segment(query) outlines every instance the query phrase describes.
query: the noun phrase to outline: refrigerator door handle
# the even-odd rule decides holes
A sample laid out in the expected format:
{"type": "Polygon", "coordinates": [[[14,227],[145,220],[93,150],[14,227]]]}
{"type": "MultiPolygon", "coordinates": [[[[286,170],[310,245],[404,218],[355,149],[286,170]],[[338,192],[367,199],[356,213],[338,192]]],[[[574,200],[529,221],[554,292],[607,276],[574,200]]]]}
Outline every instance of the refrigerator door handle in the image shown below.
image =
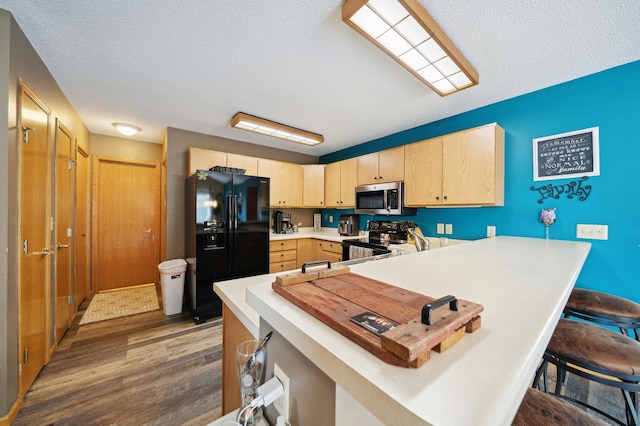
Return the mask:
{"type": "Polygon", "coordinates": [[[233,229],[234,219],[233,195],[227,195],[227,220],[226,229],[229,231],[233,229]]]}
{"type": "Polygon", "coordinates": [[[233,229],[236,230],[238,229],[238,208],[237,204],[238,200],[238,196],[237,195],[233,195],[233,229]]]}

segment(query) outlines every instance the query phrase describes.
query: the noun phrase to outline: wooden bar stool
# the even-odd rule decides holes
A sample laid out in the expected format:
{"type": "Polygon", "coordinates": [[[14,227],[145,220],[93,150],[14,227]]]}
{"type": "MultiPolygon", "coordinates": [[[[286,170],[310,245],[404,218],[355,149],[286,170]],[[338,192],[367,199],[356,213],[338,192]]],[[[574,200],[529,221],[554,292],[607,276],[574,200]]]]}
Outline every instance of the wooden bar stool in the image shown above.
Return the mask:
{"type": "Polygon", "coordinates": [[[551,338],[534,381],[534,387],[540,387],[540,379],[543,379],[545,392],[549,392],[547,378],[547,369],[549,362],[557,367],[557,381],[554,395],[558,396],[590,409],[621,425],[640,425],[638,413],[638,392],[640,392],[640,342],[627,336],[593,324],[561,318],[551,338]],[[625,402],[626,416],[626,423],[583,401],[561,394],[561,389],[564,377],[567,372],[573,373],[586,379],[620,389],[625,402]]]}
{"type": "Polygon", "coordinates": [[[529,387],[511,426],[545,426],[554,425],[577,426],[597,426],[606,425],[606,423],[571,404],[535,389],[529,387]]]}
{"type": "Polygon", "coordinates": [[[639,331],[640,327],[640,304],[624,298],[595,291],[583,289],[573,289],[564,310],[564,314],[565,318],[573,317],[608,326],[612,326],[618,328],[620,332],[633,338],[638,341],[640,341],[639,331]]]}

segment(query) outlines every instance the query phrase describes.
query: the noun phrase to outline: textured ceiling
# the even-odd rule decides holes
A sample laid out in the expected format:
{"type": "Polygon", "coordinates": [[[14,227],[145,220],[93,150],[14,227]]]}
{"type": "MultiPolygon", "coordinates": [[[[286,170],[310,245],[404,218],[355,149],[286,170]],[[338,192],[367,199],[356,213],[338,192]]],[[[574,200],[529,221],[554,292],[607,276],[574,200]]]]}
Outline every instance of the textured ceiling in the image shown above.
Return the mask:
{"type": "Polygon", "coordinates": [[[479,85],[443,99],[341,21],[341,0],[278,0],[260,1],[238,0],[0,0],[0,7],[10,11],[92,133],[116,135],[112,122],[128,122],[144,129],[134,138],[158,143],[167,126],[315,155],[321,155],[489,104],[640,59],[640,3],[636,0],[478,0],[420,1],[481,75],[479,85]],[[231,128],[228,121],[238,110],[325,135],[325,143],[313,148],[231,128]]]}

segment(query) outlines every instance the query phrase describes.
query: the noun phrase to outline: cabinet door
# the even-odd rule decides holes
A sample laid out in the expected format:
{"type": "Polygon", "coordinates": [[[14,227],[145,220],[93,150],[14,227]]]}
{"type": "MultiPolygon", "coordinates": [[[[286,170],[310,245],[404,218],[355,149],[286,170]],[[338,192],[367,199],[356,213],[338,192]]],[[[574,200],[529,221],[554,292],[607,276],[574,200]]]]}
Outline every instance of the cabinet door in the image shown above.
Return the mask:
{"type": "Polygon", "coordinates": [[[418,206],[427,205],[435,205],[442,204],[442,137],[430,139],[405,146],[405,182],[404,193],[406,205],[414,205],[418,206]]]}
{"type": "Polygon", "coordinates": [[[304,263],[316,260],[315,255],[315,249],[314,240],[310,238],[305,238],[303,239],[298,239],[297,248],[297,268],[300,269],[304,263]]]}
{"type": "Polygon", "coordinates": [[[190,176],[194,174],[196,170],[208,170],[215,166],[227,166],[227,155],[226,153],[205,149],[190,147],[188,151],[187,166],[187,176],[190,176]]]}
{"type": "Polygon", "coordinates": [[[282,173],[282,182],[281,180],[283,198],[281,206],[286,207],[302,207],[303,203],[303,172],[302,165],[298,164],[288,163],[281,163],[282,173]]]}
{"type": "Polygon", "coordinates": [[[276,161],[264,159],[258,159],[258,175],[261,176],[270,178],[270,203],[271,207],[283,207],[282,203],[283,199],[281,171],[282,173],[281,163],[276,161]]]}
{"type": "Polygon", "coordinates": [[[251,175],[254,176],[258,175],[258,158],[234,154],[227,154],[227,166],[230,167],[245,169],[247,175],[251,175]]]}
{"type": "Polygon", "coordinates": [[[351,208],[355,208],[355,188],[357,185],[357,159],[355,158],[340,161],[340,186],[341,200],[340,207],[351,208]]]}
{"type": "Polygon", "coordinates": [[[303,207],[318,207],[320,208],[325,207],[324,201],[325,183],[325,165],[302,165],[304,181],[303,192],[303,207]]]}
{"type": "Polygon", "coordinates": [[[326,207],[340,207],[341,195],[341,166],[340,161],[326,165],[325,172],[325,203],[326,207]]]}
{"type": "Polygon", "coordinates": [[[362,185],[378,183],[379,181],[379,172],[378,168],[379,158],[379,154],[378,152],[357,157],[357,184],[362,185]]]}
{"type": "Polygon", "coordinates": [[[390,182],[403,181],[405,178],[405,158],[404,156],[405,146],[399,147],[379,152],[378,167],[378,182],[390,182]]]}
{"type": "Polygon", "coordinates": [[[448,135],[443,137],[443,192],[444,204],[454,204],[458,205],[471,204],[495,204],[496,198],[496,149],[495,126],[485,126],[448,135]]]}

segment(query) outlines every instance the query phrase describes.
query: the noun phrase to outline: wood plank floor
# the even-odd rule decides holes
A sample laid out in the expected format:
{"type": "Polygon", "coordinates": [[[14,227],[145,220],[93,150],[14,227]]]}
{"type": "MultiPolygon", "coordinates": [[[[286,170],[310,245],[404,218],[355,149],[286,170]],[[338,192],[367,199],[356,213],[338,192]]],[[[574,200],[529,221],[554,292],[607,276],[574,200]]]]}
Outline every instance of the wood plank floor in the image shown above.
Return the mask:
{"type": "MultiPolygon", "coordinates": [[[[188,313],[166,317],[161,310],[79,326],[79,322],[89,302],[85,300],[72,327],[68,330],[52,360],[43,370],[26,396],[24,405],[13,425],[205,425],[221,416],[221,319],[212,320],[196,326],[188,313]]],[[[570,374],[563,392],[583,398],[619,418],[624,418],[623,402],[620,392],[570,374]]],[[[554,374],[550,371],[551,386],[554,374]]]]}
{"type": "Polygon", "coordinates": [[[24,405],[13,425],[205,425],[221,416],[221,344],[222,340],[221,319],[215,319],[196,326],[189,314],[165,316],[161,310],[79,326],[79,321],[89,302],[85,300],[72,327],[67,331],[50,363],[44,368],[26,396],[24,405]]]}

